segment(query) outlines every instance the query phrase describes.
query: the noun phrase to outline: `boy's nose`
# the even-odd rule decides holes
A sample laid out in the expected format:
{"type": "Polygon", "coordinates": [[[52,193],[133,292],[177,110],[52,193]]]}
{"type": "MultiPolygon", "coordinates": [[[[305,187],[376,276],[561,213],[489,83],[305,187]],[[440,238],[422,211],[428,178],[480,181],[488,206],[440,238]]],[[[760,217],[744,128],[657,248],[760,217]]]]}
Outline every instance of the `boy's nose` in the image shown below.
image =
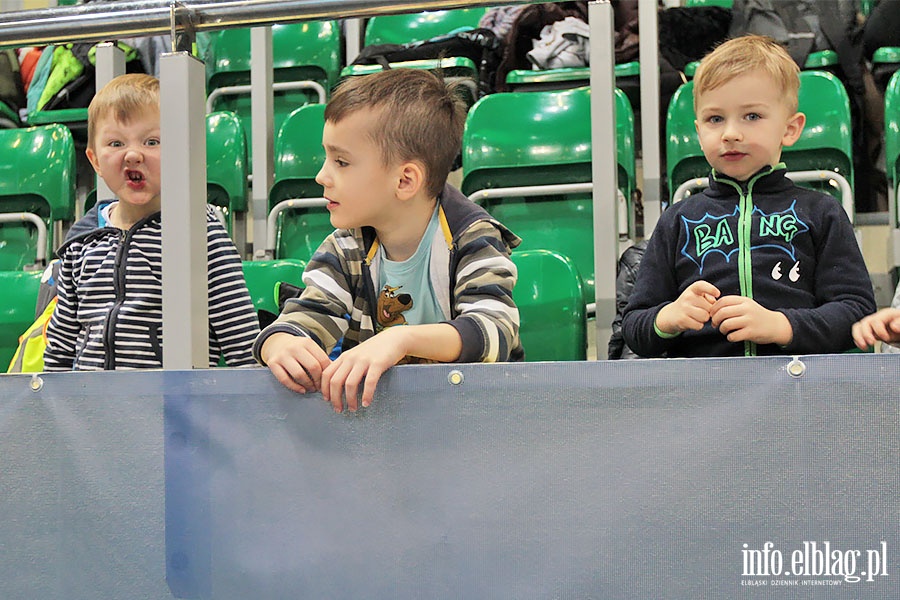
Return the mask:
{"type": "Polygon", "coordinates": [[[728,122],[723,130],[723,139],[731,141],[734,140],[739,140],[741,137],[741,132],[739,127],[736,124],[728,122]]]}
{"type": "Polygon", "coordinates": [[[143,154],[135,149],[129,149],[125,155],[125,162],[129,164],[138,164],[142,162],[143,158],[143,154]]]}
{"type": "Polygon", "coordinates": [[[324,161],[316,175],[315,180],[319,185],[326,187],[326,173],[325,175],[326,164],[324,161]]]}

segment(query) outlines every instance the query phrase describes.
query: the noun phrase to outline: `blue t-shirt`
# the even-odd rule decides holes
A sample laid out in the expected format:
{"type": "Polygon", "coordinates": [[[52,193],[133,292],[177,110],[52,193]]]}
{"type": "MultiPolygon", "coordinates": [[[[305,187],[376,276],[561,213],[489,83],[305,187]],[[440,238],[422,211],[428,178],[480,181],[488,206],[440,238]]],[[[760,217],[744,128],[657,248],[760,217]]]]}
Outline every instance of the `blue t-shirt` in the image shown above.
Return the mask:
{"type": "Polygon", "coordinates": [[[394,261],[387,259],[382,246],[378,248],[382,265],[380,269],[376,321],[381,328],[397,325],[413,325],[439,323],[445,320],[444,316],[431,284],[430,271],[430,263],[432,240],[438,225],[438,211],[436,207],[415,253],[405,261],[394,261]]]}

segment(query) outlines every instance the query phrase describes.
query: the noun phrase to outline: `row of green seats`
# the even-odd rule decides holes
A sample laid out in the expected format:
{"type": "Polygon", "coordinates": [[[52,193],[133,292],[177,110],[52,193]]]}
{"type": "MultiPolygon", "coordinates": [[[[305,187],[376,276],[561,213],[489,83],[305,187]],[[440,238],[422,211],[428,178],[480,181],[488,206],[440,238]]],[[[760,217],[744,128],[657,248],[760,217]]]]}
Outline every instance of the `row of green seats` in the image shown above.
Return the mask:
{"type": "MultiPolygon", "coordinates": [[[[518,271],[518,284],[513,293],[520,312],[521,325],[520,332],[529,360],[582,360],[586,358],[587,337],[580,276],[570,261],[561,255],[543,250],[515,253],[513,259],[518,271]]],[[[35,319],[35,308],[41,276],[41,271],[0,271],[0,288],[5,290],[0,306],[0,365],[8,365],[16,349],[19,337],[35,319]]],[[[263,261],[244,261],[243,270],[254,308],[276,314],[279,312],[278,290],[282,281],[302,287],[301,278],[306,263],[295,258],[263,261]]]]}

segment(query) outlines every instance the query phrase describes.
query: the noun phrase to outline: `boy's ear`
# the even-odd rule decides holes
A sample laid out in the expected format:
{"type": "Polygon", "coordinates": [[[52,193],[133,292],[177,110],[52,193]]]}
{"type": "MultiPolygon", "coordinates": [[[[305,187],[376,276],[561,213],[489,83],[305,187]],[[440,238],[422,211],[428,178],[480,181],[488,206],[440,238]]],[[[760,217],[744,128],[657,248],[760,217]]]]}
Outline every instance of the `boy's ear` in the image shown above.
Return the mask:
{"type": "Polygon", "coordinates": [[[805,125],[806,118],[805,114],[801,112],[797,112],[788,119],[784,136],[783,135],[782,146],[787,147],[792,146],[799,138],[805,125]]]}
{"type": "Polygon", "coordinates": [[[409,161],[401,164],[398,170],[397,191],[398,198],[405,200],[409,199],[417,195],[424,186],[425,182],[425,173],[422,165],[414,161],[409,161]]]}
{"type": "Polygon", "coordinates": [[[100,167],[99,162],[95,153],[92,148],[88,147],[85,151],[86,156],[97,174],[101,176],[100,167]]]}

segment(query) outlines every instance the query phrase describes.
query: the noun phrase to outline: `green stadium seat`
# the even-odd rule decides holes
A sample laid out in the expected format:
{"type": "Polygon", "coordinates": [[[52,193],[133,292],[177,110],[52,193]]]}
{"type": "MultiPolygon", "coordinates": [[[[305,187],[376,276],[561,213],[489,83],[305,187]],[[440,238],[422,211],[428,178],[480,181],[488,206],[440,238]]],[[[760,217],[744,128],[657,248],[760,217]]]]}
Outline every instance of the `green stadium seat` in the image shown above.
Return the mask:
{"type": "MultiPolygon", "coordinates": [[[[493,215],[524,239],[521,250],[544,249],[556,251],[572,259],[584,280],[585,303],[594,302],[594,282],[591,170],[590,88],[579,88],[559,91],[495,93],[482,99],[469,112],[463,140],[463,172],[462,191],[471,197],[475,192],[494,188],[531,187],[552,184],[582,184],[577,192],[541,191],[539,187],[524,194],[514,191],[504,198],[475,198],[493,215]]],[[[635,187],[633,112],[623,92],[616,89],[618,180],[625,198],[629,198],[635,187]]],[[[626,202],[620,206],[622,213],[631,214],[626,202]]]]}
{"type": "MultiPolygon", "coordinates": [[[[811,70],[800,72],[799,108],[806,114],[807,120],[803,133],[794,146],[784,149],[782,158],[791,171],[825,170],[834,171],[844,176],[852,187],[853,183],[852,138],[849,99],[843,85],[837,77],[827,72],[811,70]]],[[[693,80],[679,87],[669,105],[666,122],[667,144],[667,172],[671,199],[679,185],[687,181],[708,176],[710,170],[697,139],[693,106],[693,80]]],[[[840,197],[840,191],[826,181],[819,184],[806,184],[840,197]]]]}
{"type": "Polygon", "coordinates": [[[277,259],[272,260],[244,261],[242,265],[244,275],[254,308],[258,310],[265,310],[275,314],[279,313],[277,293],[277,287],[282,282],[288,282],[301,288],[302,284],[302,275],[306,265],[304,261],[293,259],[277,259]]]}
{"type": "Polygon", "coordinates": [[[239,119],[234,113],[227,111],[220,111],[207,115],[207,202],[223,209],[226,215],[229,231],[233,228],[234,213],[246,212],[248,208],[248,159],[246,138],[239,119]]]}
{"type": "MultiPolygon", "coordinates": [[[[506,74],[506,83],[511,91],[538,91],[558,89],[566,89],[587,86],[590,81],[590,67],[571,67],[564,68],[541,70],[513,70],[506,74]]],[[[622,78],[639,78],[640,68],[639,62],[633,61],[627,63],[615,64],[614,69],[614,74],[618,82],[622,78]]]]}
{"type": "Polygon", "coordinates": [[[884,91],[893,75],[900,67],[900,47],[883,47],[877,49],[874,53],[872,59],[872,74],[879,89],[884,91]]]}
{"type": "MultiPolygon", "coordinates": [[[[487,12],[486,7],[467,9],[442,10],[407,14],[378,15],[369,19],[366,25],[364,41],[365,46],[388,44],[404,44],[428,40],[438,36],[477,28],[481,17],[487,12]]],[[[478,85],[478,67],[470,58],[449,56],[441,58],[417,60],[391,63],[391,68],[409,68],[439,70],[448,81],[461,83],[468,90],[467,103],[470,107],[479,96],[478,85]]],[[[361,76],[382,70],[381,65],[350,65],[341,70],[341,77],[361,76]]]]}
{"type": "Polygon", "coordinates": [[[0,204],[0,212],[5,215],[0,223],[0,270],[18,270],[43,261],[55,248],[52,233],[52,224],[73,220],[75,212],[75,180],[76,176],[74,143],[70,131],[60,123],[37,127],[0,130],[0,204]],[[39,253],[39,225],[24,221],[18,216],[25,212],[40,221],[49,232],[44,245],[39,253]]]}
{"type": "MultiPolygon", "coordinates": [[[[898,185],[900,185],[900,71],[897,71],[890,80],[885,95],[885,158],[889,192],[891,199],[891,206],[897,216],[896,205],[898,194],[898,185]]],[[[897,227],[898,223],[894,222],[892,226],[897,227]]]]}
{"type": "Polygon", "coordinates": [[[35,320],[35,310],[42,271],[0,271],[0,289],[4,290],[0,298],[0,365],[4,373],[18,347],[18,339],[35,320]]]}
{"type": "Polygon", "coordinates": [[[43,110],[30,112],[27,116],[27,125],[32,126],[45,125],[57,123],[65,125],[71,132],[73,136],[82,146],[86,144],[87,140],[87,108],[69,108],[67,109],[43,110]]]}
{"type": "MultiPolygon", "coordinates": [[[[337,21],[311,21],[272,25],[272,43],[274,94],[274,131],[277,132],[284,119],[297,107],[307,103],[320,101],[319,93],[309,89],[279,89],[283,85],[293,85],[299,82],[312,82],[324,88],[326,101],[338,78],[341,66],[341,48],[340,27],[337,21]]],[[[252,140],[250,116],[251,104],[249,91],[231,94],[221,95],[215,90],[235,86],[250,86],[250,28],[236,28],[212,32],[205,44],[207,77],[208,111],[229,110],[237,114],[244,126],[247,140],[252,140]]],[[[248,152],[252,158],[252,147],[248,147],[248,152]]]]}
{"type": "Polygon", "coordinates": [[[685,0],[684,7],[697,7],[712,6],[730,9],[733,7],[733,0],[685,0]]]}
{"type": "Polygon", "coordinates": [[[463,30],[475,29],[488,8],[479,8],[444,10],[405,14],[378,15],[369,19],[366,25],[364,41],[365,46],[380,44],[403,44],[431,39],[435,37],[463,30]]]}
{"type": "MultiPolygon", "coordinates": [[[[425,59],[390,63],[391,69],[406,68],[440,71],[444,79],[448,82],[457,82],[463,85],[467,92],[462,95],[470,107],[479,95],[478,88],[478,69],[475,64],[470,58],[462,57],[450,57],[438,59],[425,59]]],[[[367,64],[365,65],[349,65],[343,68],[340,74],[342,78],[366,75],[382,71],[384,66],[377,64],[367,64]]]]}
{"type": "Polygon", "coordinates": [[[0,100],[0,129],[4,129],[17,128],[21,126],[21,123],[18,114],[8,105],[0,100]]]}
{"type": "Polygon", "coordinates": [[[518,270],[518,279],[513,294],[520,316],[520,336],[528,362],[586,360],[587,335],[581,278],[571,260],[560,254],[546,250],[530,250],[513,253],[512,259],[518,270]]]}
{"type": "MultiPolygon", "coordinates": [[[[274,147],[274,180],[269,195],[269,213],[281,203],[297,199],[313,199],[322,197],[324,189],[314,180],[326,157],[322,144],[322,133],[324,125],[324,105],[306,105],[294,111],[285,121],[277,135],[274,147]]],[[[275,214],[275,231],[270,250],[276,258],[297,258],[308,261],[320,244],[334,229],[330,222],[330,216],[321,201],[318,206],[278,209],[275,214]]]]}
{"type": "MultiPolygon", "coordinates": [[[[806,70],[821,70],[831,72],[836,71],[839,62],[837,53],[831,50],[813,52],[809,54],[803,68],[806,70]]],[[[684,75],[689,79],[693,78],[700,61],[692,61],[687,64],[684,69],[684,75]]]]}

